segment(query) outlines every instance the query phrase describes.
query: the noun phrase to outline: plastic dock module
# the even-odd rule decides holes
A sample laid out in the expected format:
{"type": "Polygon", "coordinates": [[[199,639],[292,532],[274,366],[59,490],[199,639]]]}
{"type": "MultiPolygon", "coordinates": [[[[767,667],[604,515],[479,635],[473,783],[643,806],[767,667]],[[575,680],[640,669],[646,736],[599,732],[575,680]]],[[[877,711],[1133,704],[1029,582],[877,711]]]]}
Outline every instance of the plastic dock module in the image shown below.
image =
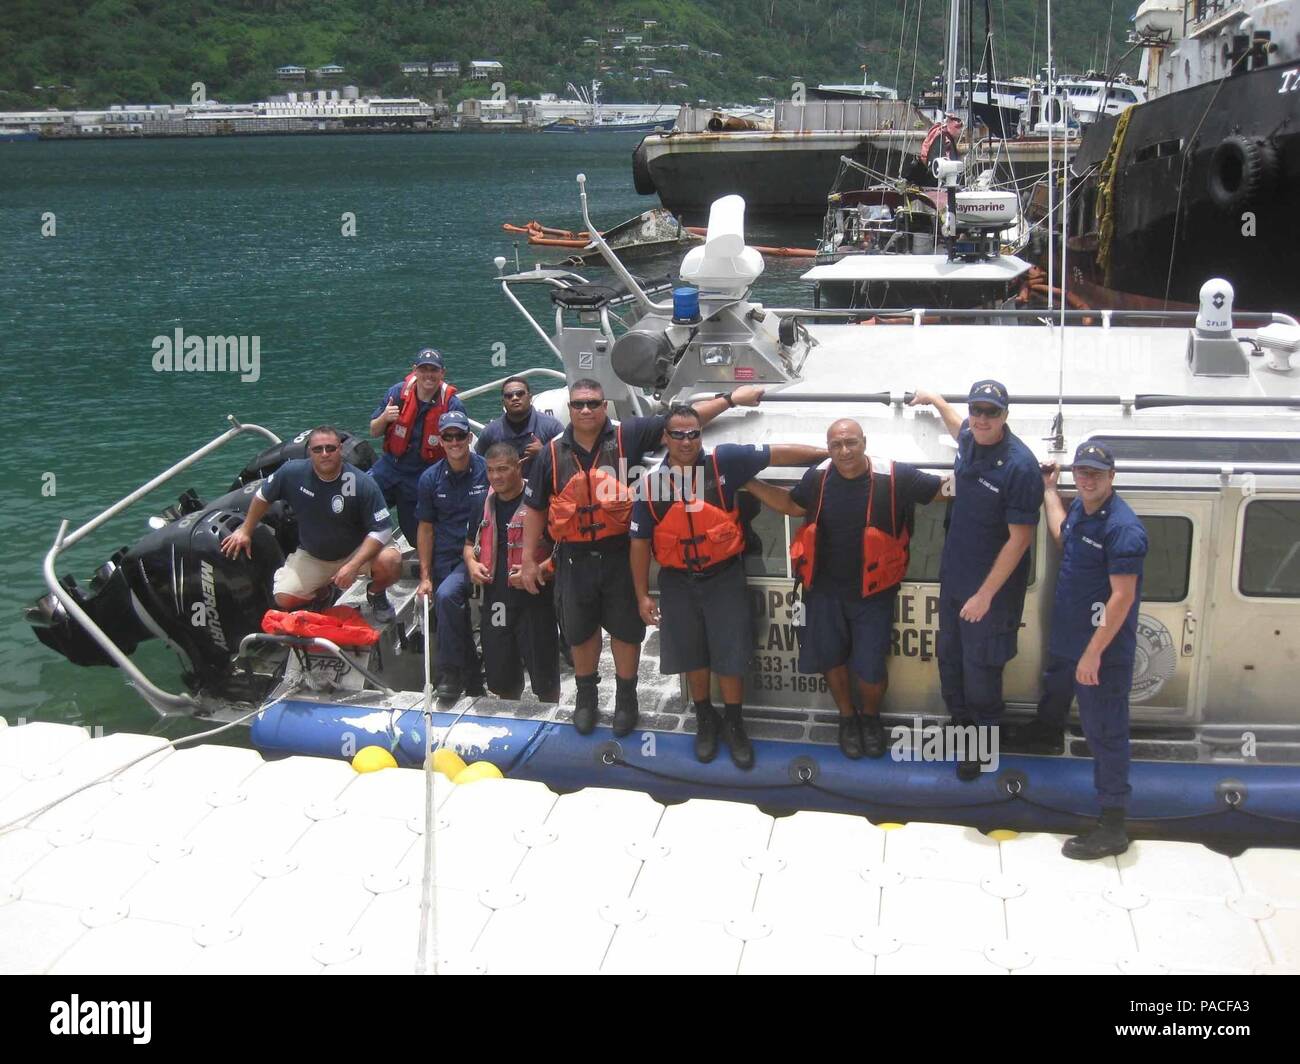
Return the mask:
{"type": "MultiPolygon", "coordinates": [[[[1059,973],[1300,973],[1300,851],[1256,848],[1232,859],[1193,843],[1138,841],[1120,858],[1080,864],[1060,856],[1061,835],[997,833],[937,824],[875,825],[854,815],[807,811],[777,818],[745,804],[698,799],[666,807],[643,793],[592,788],[560,796],[538,782],[504,779],[455,784],[438,774],[435,789],[435,958],[442,973],[1059,973]]],[[[340,761],[300,757],[267,762],[254,752],[215,745],[175,750],[156,739],[122,734],[96,739],[78,727],[44,724],[0,728],[0,826],[0,886],[0,971],[8,973],[401,973],[415,971],[424,860],[424,779],[418,770],[395,768],[359,774],[340,761]]]]}

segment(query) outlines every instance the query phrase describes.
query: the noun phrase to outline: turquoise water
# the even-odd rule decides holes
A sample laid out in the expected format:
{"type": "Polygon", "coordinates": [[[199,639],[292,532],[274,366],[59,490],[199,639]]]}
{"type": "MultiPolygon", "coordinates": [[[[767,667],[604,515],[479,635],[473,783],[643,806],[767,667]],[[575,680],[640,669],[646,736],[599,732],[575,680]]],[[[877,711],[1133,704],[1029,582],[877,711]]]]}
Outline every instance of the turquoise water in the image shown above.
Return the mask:
{"type": "MultiPolygon", "coordinates": [[[[77,525],[224,430],[227,412],[288,437],[313,424],[331,422],[364,434],[371,409],[421,345],[434,344],[447,355],[450,380],[465,388],[504,375],[490,362],[495,344],[505,344],[508,370],[554,362],[493,281],[493,256],[515,254],[504,220],[581,228],[574,174],[585,171],[596,225],[611,225],[658,203],[632,190],[629,154],[639,138],[461,134],[13,144],[0,146],[0,355],[4,367],[8,460],[0,494],[0,709],[6,719],[51,720],[137,731],[153,727],[157,718],[113,668],[79,669],[37,643],[21,611],[45,590],[39,568],[63,517],[77,525]],[[178,326],[187,334],[260,337],[260,377],[243,383],[238,374],[155,372],[153,337],[171,336],[178,326]],[[355,236],[342,236],[345,212],[355,216],[355,236]],[[43,216],[53,213],[54,236],[42,236],[43,216]]],[[[230,444],[64,555],[58,568],[86,584],[95,566],[146,531],[146,519],[191,485],[208,499],[220,493],[261,444],[250,436],[230,444]]],[[[771,260],[754,294],[767,303],[811,303],[798,279],[807,262],[771,260]]],[[[134,657],[163,687],[181,688],[173,656],[156,641],[143,645],[134,657]]],[[[752,229],[753,243],[812,245],[816,222],[752,229]]],[[[500,408],[487,396],[469,403],[475,418],[489,420],[500,408]]],[[[671,256],[635,269],[663,273],[677,264],[671,256]]],[[[525,269],[538,257],[519,244],[525,269]]]]}

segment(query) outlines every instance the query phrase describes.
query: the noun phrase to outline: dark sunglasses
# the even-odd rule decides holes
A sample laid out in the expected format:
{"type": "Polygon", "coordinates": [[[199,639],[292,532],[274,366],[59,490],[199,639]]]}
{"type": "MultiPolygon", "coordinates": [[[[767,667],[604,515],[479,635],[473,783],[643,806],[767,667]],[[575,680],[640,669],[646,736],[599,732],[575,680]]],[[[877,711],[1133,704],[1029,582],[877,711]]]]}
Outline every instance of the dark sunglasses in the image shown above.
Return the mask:
{"type": "Polygon", "coordinates": [[[972,417],[992,418],[999,417],[1004,411],[1000,408],[989,406],[971,406],[969,410],[972,417]]]}
{"type": "Polygon", "coordinates": [[[503,398],[507,400],[522,398],[528,395],[528,391],[520,390],[519,391],[515,391],[503,393],[503,398]]]}
{"type": "Polygon", "coordinates": [[[591,411],[604,407],[606,400],[602,399],[590,399],[586,400],[571,400],[569,403],[570,408],[591,411]]]}
{"type": "Polygon", "coordinates": [[[445,432],[440,434],[440,440],[447,442],[459,442],[468,439],[468,434],[463,432],[445,432]]]}
{"type": "Polygon", "coordinates": [[[695,440],[701,437],[701,430],[697,428],[689,430],[679,430],[667,429],[667,434],[671,439],[679,441],[695,440]]]}
{"type": "Polygon", "coordinates": [[[310,452],[314,454],[332,454],[339,450],[339,445],[335,444],[331,445],[315,445],[310,447],[310,452]]]}

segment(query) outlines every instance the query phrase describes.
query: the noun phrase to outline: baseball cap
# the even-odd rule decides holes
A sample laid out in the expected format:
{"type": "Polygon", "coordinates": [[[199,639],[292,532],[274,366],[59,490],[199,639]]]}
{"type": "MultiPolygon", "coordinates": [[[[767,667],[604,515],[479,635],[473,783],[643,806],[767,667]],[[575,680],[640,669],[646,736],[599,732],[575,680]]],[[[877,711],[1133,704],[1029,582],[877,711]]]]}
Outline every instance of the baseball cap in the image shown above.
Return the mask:
{"type": "Polygon", "coordinates": [[[1093,441],[1086,441],[1077,448],[1072,465],[1076,467],[1082,467],[1107,471],[1114,469],[1115,462],[1113,452],[1105,444],[1093,441]]]}
{"type": "Polygon", "coordinates": [[[996,380],[982,380],[976,382],[971,386],[968,398],[968,403],[978,402],[996,406],[1001,409],[1007,409],[1010,401],[1006,387],[996,380]]]}
{"type": "Polygon", "coordinates": [[[452,410],[442,414],[438,423],[439,432],[449,429],[459,429],[469,433],[469,423],[465,414],[459,411],[452,410]]]}
{"type": "Polygon", "coordinates": [[[424,365],[430,365],[439,368],[444,368],[443,358],[440,352],[432,348],[423,348],[418,353],[414,360],[413,364],[417,366],[424,365]]]}

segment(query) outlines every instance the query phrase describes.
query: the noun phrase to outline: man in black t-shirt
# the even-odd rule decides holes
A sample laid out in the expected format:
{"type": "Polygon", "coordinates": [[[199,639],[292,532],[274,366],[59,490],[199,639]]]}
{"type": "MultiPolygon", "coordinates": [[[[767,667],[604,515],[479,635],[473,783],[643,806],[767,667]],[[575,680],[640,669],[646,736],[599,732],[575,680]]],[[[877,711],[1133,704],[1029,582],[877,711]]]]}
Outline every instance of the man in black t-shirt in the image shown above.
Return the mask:
{"type": "Polygon", "coordinates": [[[748,490],[774,509],[793,516],[806,516],[815,557],[810,587],[805,569],[803,624],[799,626],[799,671],[805,673],[823,673],[840,714],[840,747],[849,758],[882,757],[885,745],[879,714],[887,686],[886,660],[889,651],[895,601],[906,564],[906,538],[910,536],[914,505],[928,503],[941,495],[942,480],[904,463],[873,463],[866,454],[865,434],[858,422],[846,418],[833,423],[826,434],[831,466],[809,470],[792,491],[754,481],[748,490]],[[862,705],[860,717],[855,716],[849,669],[855,675],[862,705]],[[863,557],[868,539],[871,557],[863,557]]]}

